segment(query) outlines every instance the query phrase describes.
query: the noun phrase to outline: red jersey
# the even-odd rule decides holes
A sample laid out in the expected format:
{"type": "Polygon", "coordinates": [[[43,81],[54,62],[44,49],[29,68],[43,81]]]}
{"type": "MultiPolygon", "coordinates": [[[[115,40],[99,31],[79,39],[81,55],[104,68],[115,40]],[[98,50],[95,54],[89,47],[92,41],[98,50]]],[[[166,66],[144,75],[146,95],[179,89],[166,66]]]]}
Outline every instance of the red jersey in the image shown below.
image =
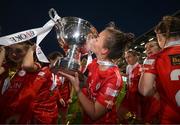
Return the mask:
{"type": "Polygon", "coordinates": [[[157,98],[153,96],[151,97],[144,97],[142,104],[142,109],[143,107],[142,112],[142,114],[144,122],[144,123],[148,123],[155,124],[159,123],[160,115],[159,113],[160,109],[160,100],[157,98]]]}
{"type": "Polygon", "coordinates": [[[88,66],[88,70],[89,72],[87,82],[88,88],[83,88],[83,92],[90,100],[94,102],[97,101],[105,107],[108,111],[107,113],[102,116],[102,117],[95,121],[91,120],[89,116],[85,113],[84,120],[85,123],[102,123],[106,124],[107,123],[111,124],[113,123],[117,123],[117,117],[116,113],[115,104],[116,98],[118,94],[121,89],[123,84],[122,79],[117,66],[113,66],[104,71],[99,70],[99,64],[98,64],[96,59],[89,65],[88,66]]]}
{"type": "MultiPolygon", "coordinates": [[[[159,95],[157,91],[155,94],[155,95],[148,97],[143,97],[142,107],[142,109],[143,107],[142,112],[143,119],[145,123],[159,123],[159,119],[160,115],[159,113],[160,109],[160,104],[159,95]]],[[[157,53],[155,54],[154,54],[146,58],[144,61],[143,67],[145,71],[148,70],[152,70],[154,69],[154,65],[152,64],[154,64],[155,60],[157,57],[158,53],[157,53]],[[150,65],[151,63],[152,65],[150,65]]],[[[158,82],[157,80],[156,82],[158,82]]]]}
{"type": "Polygon", "coordinates": [[[8,71],[10,67],[7,64],[6,66],[6,70],[1,76],[1,86],[0,107],[0,122],[3,123],[9,123],[12,121],[10,120],[15,120],[15,124],[16,122],[18,123],[19,118],[20,118],[24,115],[26,110],[25,111],[24,107],[21,107],[17,109],[16,107],[11,107],[11,104],[18,100],[16,100],[23,88],[31,84],[34,80],[37,74],[37,72],[28,72],[22,69],[16,69],[16,71],[13,78],[8,82],[10,82],[8,87],[5,89],[4,88],[5,82],[6,84],[5,79],[8,78],[8,71]],[[14,118],[16,119],[11,118],[14,116],[17,116],[18,114],[18,119],[14,118]]]}
{"type": "Polygon", "coordinates": [[[156,83],[157,89],[160,95],[161,107],[161,123],[180,123],[180,46],[172,46],[164,49],[158,54],[156,61],[152,61],[152,63],[148,63],[152,68],[148,70],[144,71],[147,72],[152,73],[156,75],[156,78],[158,82],[156,83]]]}
{"type": "MultiPolygon", "coordinates": [[[[59,100],[59,95],[58,86],[56,86],[52,91],[51,89],[53,81],[52,77],[52,73],[49,68],[50,67],[44,67],[38,74],[34,82],[31,87],[32,91],[36,91],[36,94],[31,104],[32,108],[33,115],[32,118],[32,123],[43,124],[55,124],[57,123],[58,115],[57,101],[59,100]]],[[[60,83],[59,79],[56,79],[57,84],[61,84],[60,83]]]]}
{"type": "Polygon", "coordinates": [[[128,79],[129,79],[127,84],[128,88],[128,92],[138,92],[138,85],[141,73],[140,69],[141,67],[141,65],[137,63],[133,66],[133,67],[132,71],[129,73],[127,73],[128,77],[128,79]]]}
{"type": "Polygon", "coordinates": [[[127,85],[127,90],[124,100],[123,100],[121,105],[122,107],[127,109],[129,112],[134,113],[135,113],[135,115],[139,118],[137,119],[141,119],[141,100],[142,96],[140,94],[138,90],[138,85],[141,73],[140,69],[141,67],[141,65],[137,63],[133,66],[133,67],[131,72],[126,74],[130,75],[129,76],[129,79],[127,85]]]}

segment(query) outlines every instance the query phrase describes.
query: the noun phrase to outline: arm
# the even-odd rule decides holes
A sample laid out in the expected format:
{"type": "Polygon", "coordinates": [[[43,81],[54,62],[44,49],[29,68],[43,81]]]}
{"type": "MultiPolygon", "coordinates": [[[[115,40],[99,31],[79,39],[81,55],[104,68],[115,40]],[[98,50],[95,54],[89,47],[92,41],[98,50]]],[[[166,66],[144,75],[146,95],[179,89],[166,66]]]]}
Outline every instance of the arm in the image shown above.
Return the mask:
{"type": "Polygon", "coordinates": [[[90,116],[92,120],[95,120],[102,116],[104,113],[105,115],[106,109],[106,108],[98,102],[96,101],[95,103],[88,99],[89,98],[85,96],[81,91],[79,85],[79,80],[78,75],[76,72],[75,77],[64,73],[62,72],[60,72],[60,74],[68,78],[71,82],[74,88],[74,89],[77,93],[77,95],[82,106],[86,113],[90,116]]]}
{"type": "Polygon", "coordinates": [[[1,46],[0,49],[0,76],[5,70],[3,66],[2,68],[3,63],[5,59],[5,48],[1,46]]]}
{"type": "MultiPolygon", "coordinates": [[[[72,103],[72,101],[74,93],[74,87],[73,89],[72,85],[69,85],[71,91],[70,94],[70,98],[68,99],[68,103],[72,103]]],[[[70,84],[70,83],[69,82],[69,84],[70,84]]]]}
{"type": "Polygon", "coordinates": [[[31,46],[28,50],[26,55],[23,60],[22,66],[25,70],[30,71],[35,71],[39,69],[39,67],[35,64],[33,54],[34,56],[34,50],[35,52],[36,45],[32,45],[34,46],[31,46]]]}
{"type": "Polygon", "coordinates": [[[106,113],[106,108],[98,102],[96,101],[95,103],[91,101],[80,91],[78,93],[78,97],[81,104],[86,113],[89,115],[92,120],[96,120],[104,114],[106,113]]]}
{"type": "Polygon", "coordinates": [[[154,88],[154,84],[156,76],[154,74],[150,73],[142,73],[142,74],[139,81],[138,88],[140,93],[144,96],[149,96],[153,95],[155,91],[154,88]]]}

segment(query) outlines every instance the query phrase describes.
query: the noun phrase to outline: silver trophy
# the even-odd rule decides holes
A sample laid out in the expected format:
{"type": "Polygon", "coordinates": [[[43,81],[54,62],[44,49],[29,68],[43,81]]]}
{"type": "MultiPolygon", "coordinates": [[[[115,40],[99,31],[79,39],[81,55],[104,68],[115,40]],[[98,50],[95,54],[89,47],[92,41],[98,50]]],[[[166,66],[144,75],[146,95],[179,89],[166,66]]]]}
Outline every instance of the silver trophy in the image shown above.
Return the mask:
{"type": "MultiPolygon", "coordinates": [[[[89,37],[89,35],[96,37],[97,35],[97,30],[87,21],[83,19],[76,17],[62,17],[64,18],[60,18],[56,23],[56,27],[55,25],[57,36],[58,41],[63,41],[66,43],[67,43],[69,49],[68,50],[65,57],[61,59],[55,63],[54,68],[56,70],[60,70],[62,69],[68,71],[78,71],[78,70],[80,66],[80,60],[79,56],[81,52],[79,50],[87,41],[87,40],[89,37]]],[[[52,8],[49,12],[50,17],[52,18],[52,13],[56,13],[57,12],[53,9],[52,8]]]]}

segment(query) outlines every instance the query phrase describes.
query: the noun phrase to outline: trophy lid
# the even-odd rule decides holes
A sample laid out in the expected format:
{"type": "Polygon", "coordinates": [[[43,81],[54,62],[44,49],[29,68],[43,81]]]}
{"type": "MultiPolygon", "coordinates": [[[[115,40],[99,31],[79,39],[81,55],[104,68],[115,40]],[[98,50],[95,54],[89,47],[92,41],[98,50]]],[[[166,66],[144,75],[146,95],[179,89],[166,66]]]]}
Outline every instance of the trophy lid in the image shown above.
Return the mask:
{"type": "Polygon", "coordinates": [[[56,25],[61,25],[60,37],[62,40],[66,42],[70,45],[75,45],[73,44],[80,45],[81,45],[85,43],[87,39],[87,37],[90,33],[91,34],[95,36],[97,36],[97,31],[94,26],[87,21],[83,19],[76,17],[64,17],[60,19],[62,20],[57,22],[60,22],[56,25]],[[59,24],[60,23],[62,24],[59,24]]]}

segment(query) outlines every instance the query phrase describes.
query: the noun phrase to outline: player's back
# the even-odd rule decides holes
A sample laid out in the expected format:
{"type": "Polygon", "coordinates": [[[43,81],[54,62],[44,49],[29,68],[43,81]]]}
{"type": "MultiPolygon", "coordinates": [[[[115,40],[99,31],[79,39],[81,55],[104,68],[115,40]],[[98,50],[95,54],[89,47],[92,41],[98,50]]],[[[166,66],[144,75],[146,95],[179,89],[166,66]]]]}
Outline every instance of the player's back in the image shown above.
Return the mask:
{"type": "Polygon", "coordinates": [[[163,51],[159,53],[156,63],[157,74],[157,79],[158,83],[157,84],[157,88],[160,94],[162,102],[165,104],[167,104],[171,105],[171,106],[175,112],[180,112],[180,46],[174,46],[170,47],[163,49],[163,51]]]}

